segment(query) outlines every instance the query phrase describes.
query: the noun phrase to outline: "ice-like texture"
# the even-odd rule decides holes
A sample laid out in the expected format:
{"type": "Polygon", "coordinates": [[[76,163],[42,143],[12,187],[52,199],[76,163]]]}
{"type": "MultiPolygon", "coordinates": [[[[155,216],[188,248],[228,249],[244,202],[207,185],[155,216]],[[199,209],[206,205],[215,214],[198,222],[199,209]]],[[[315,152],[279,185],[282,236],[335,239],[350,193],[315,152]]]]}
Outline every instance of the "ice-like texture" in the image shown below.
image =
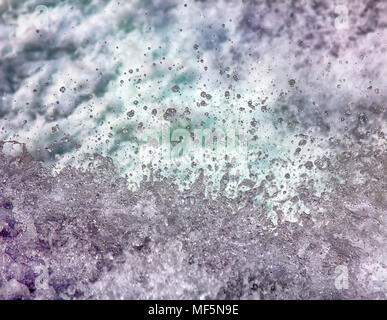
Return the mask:
{"type": "MultiPolygon", "coordinates": [[[[298,198],[291,199],[295,203],[302,199],[313,214],[301,216],[301,225],[283,221],[274,229],[266,208],[257,208],[252,201],[257,193],[266,192],[264,187],[240,194],[238,201],[220,195],[215,199],[205,198],[203,185],[199,179],[189,191],[182,192],[170,181],[142,184],[137,192],[128,192],[125,180],[118,177],[110,160],[97,156],[91,157],[94,168],[84,173],[67,167],[54,177],[26,153],[16,158],[2,157],[1,212],[1,298],[115,298],[225,298],[229,299],[248,298],[258,299],[263,298],[385,298],[387,275],[385,264],[387,257],[385,248],[386,232],[386,153],[362,150],[338,159],[328,157],[323,168],[319,169],[315,166],[312,171],[324,170],[336,176],[330,182],[333,191],[316,198],[312,185],[305,184],[299,191],[298,198]],[[336,284],[341,268],[348,271],[348,287],[336,284]],[[240,202],[246,202],[244,209],[237,209],[240,202]]],[[[281,221],[281,205],[274,209],[281,221]]]]}
{"type": "Polygon", "coordinates": [[[84,299],[113,298],[139,299],[178,298],[258,299],[387,298],[386,201],[387,168],[386,143],[387,68],[385,62],[387,46],[387,3],[383,1],[167,1],[157,0],[129,1],[103,0],[66,1],[11,0],[0,2],[0,173],[0,299],[84,299]]]}

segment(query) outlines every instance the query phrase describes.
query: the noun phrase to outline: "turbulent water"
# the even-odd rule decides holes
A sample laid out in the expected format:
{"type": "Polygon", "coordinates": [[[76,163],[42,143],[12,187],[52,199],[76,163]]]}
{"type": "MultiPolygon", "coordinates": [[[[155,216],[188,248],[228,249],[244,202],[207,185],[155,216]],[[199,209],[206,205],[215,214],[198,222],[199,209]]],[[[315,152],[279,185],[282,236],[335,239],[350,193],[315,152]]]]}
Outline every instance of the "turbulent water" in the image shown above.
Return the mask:
{"type": "Polygon", "coordinates": [[[387,299],[386,107],[387,103],[387,3],[383,1],[231,0],[183,1],[141,0],[86,0],[78,1],[2,0],[0,7],[0,299],[314,299],[387,299]]]}

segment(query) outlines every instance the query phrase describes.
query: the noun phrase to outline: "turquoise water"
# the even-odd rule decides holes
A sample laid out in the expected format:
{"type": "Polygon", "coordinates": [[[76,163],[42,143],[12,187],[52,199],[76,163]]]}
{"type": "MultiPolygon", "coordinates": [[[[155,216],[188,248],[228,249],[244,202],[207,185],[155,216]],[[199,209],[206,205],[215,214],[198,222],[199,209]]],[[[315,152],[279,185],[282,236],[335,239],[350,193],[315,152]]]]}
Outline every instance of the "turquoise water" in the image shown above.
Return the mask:
{"type": "MultiPolygon", "coordinates": [[[[331,47],[319,45],[325,41],[307,34],[308,19],[301,15],[289,31],[280,31],[287,18],[275,25],[275,15],[286,17],[281,6],[277,5],[279,11],[269,11],[258,4],[253,10],[239,2],[191,1],[187,4],[175,1],[9,1],[2,4],[2,70],[1,140],[10,139],[25,143],[30,153],[58,172],[67,165],[88,169],[83,155],[97,152],[112,159],[132,190],[137,190],[142,180],[173,178],[181,191],[189,188],[203,172],[208,195],[217,197],[222,180],[227,175],[227,186],[223,191],[229,198],[260,186],[266,179],[266,195],[257,196],[256,203],[265,202],[272,207],[279,203],[286,213],[292,205],[288,202],[297,194],[297,188],[312,179],[318,196],[328,188],[329,175],[312,164],[330,153],[331,139],[347,130],[339,118],[350,103],[357,103],[365,94],[380,100],[384,76],[373,77],[374,89],[368,90],[369,80],[361,76],[364,69],[381,68],[377,52],[361,56],[362,48],[366,48],[371,39],[358,39],[356,48],[345,47],[353,29],[335,30],[337,20],[324,16],[327,37],[340,44],[341,56],[336,58],[331,47]],[[306,36],[305,41],[311,43],[303,49],[297,36],[297,32],[306,36]],[[262,19],[263,26],[255,26],[256,19],[262,19]]],[[[313,7],[305,3],[304,10],[313,12],[313,7]]],[[[294,213],[289,212],[288,220],[295,221],[294,213]]],[[[308,211],[299,203],[298,211],[308,211]]]]}

